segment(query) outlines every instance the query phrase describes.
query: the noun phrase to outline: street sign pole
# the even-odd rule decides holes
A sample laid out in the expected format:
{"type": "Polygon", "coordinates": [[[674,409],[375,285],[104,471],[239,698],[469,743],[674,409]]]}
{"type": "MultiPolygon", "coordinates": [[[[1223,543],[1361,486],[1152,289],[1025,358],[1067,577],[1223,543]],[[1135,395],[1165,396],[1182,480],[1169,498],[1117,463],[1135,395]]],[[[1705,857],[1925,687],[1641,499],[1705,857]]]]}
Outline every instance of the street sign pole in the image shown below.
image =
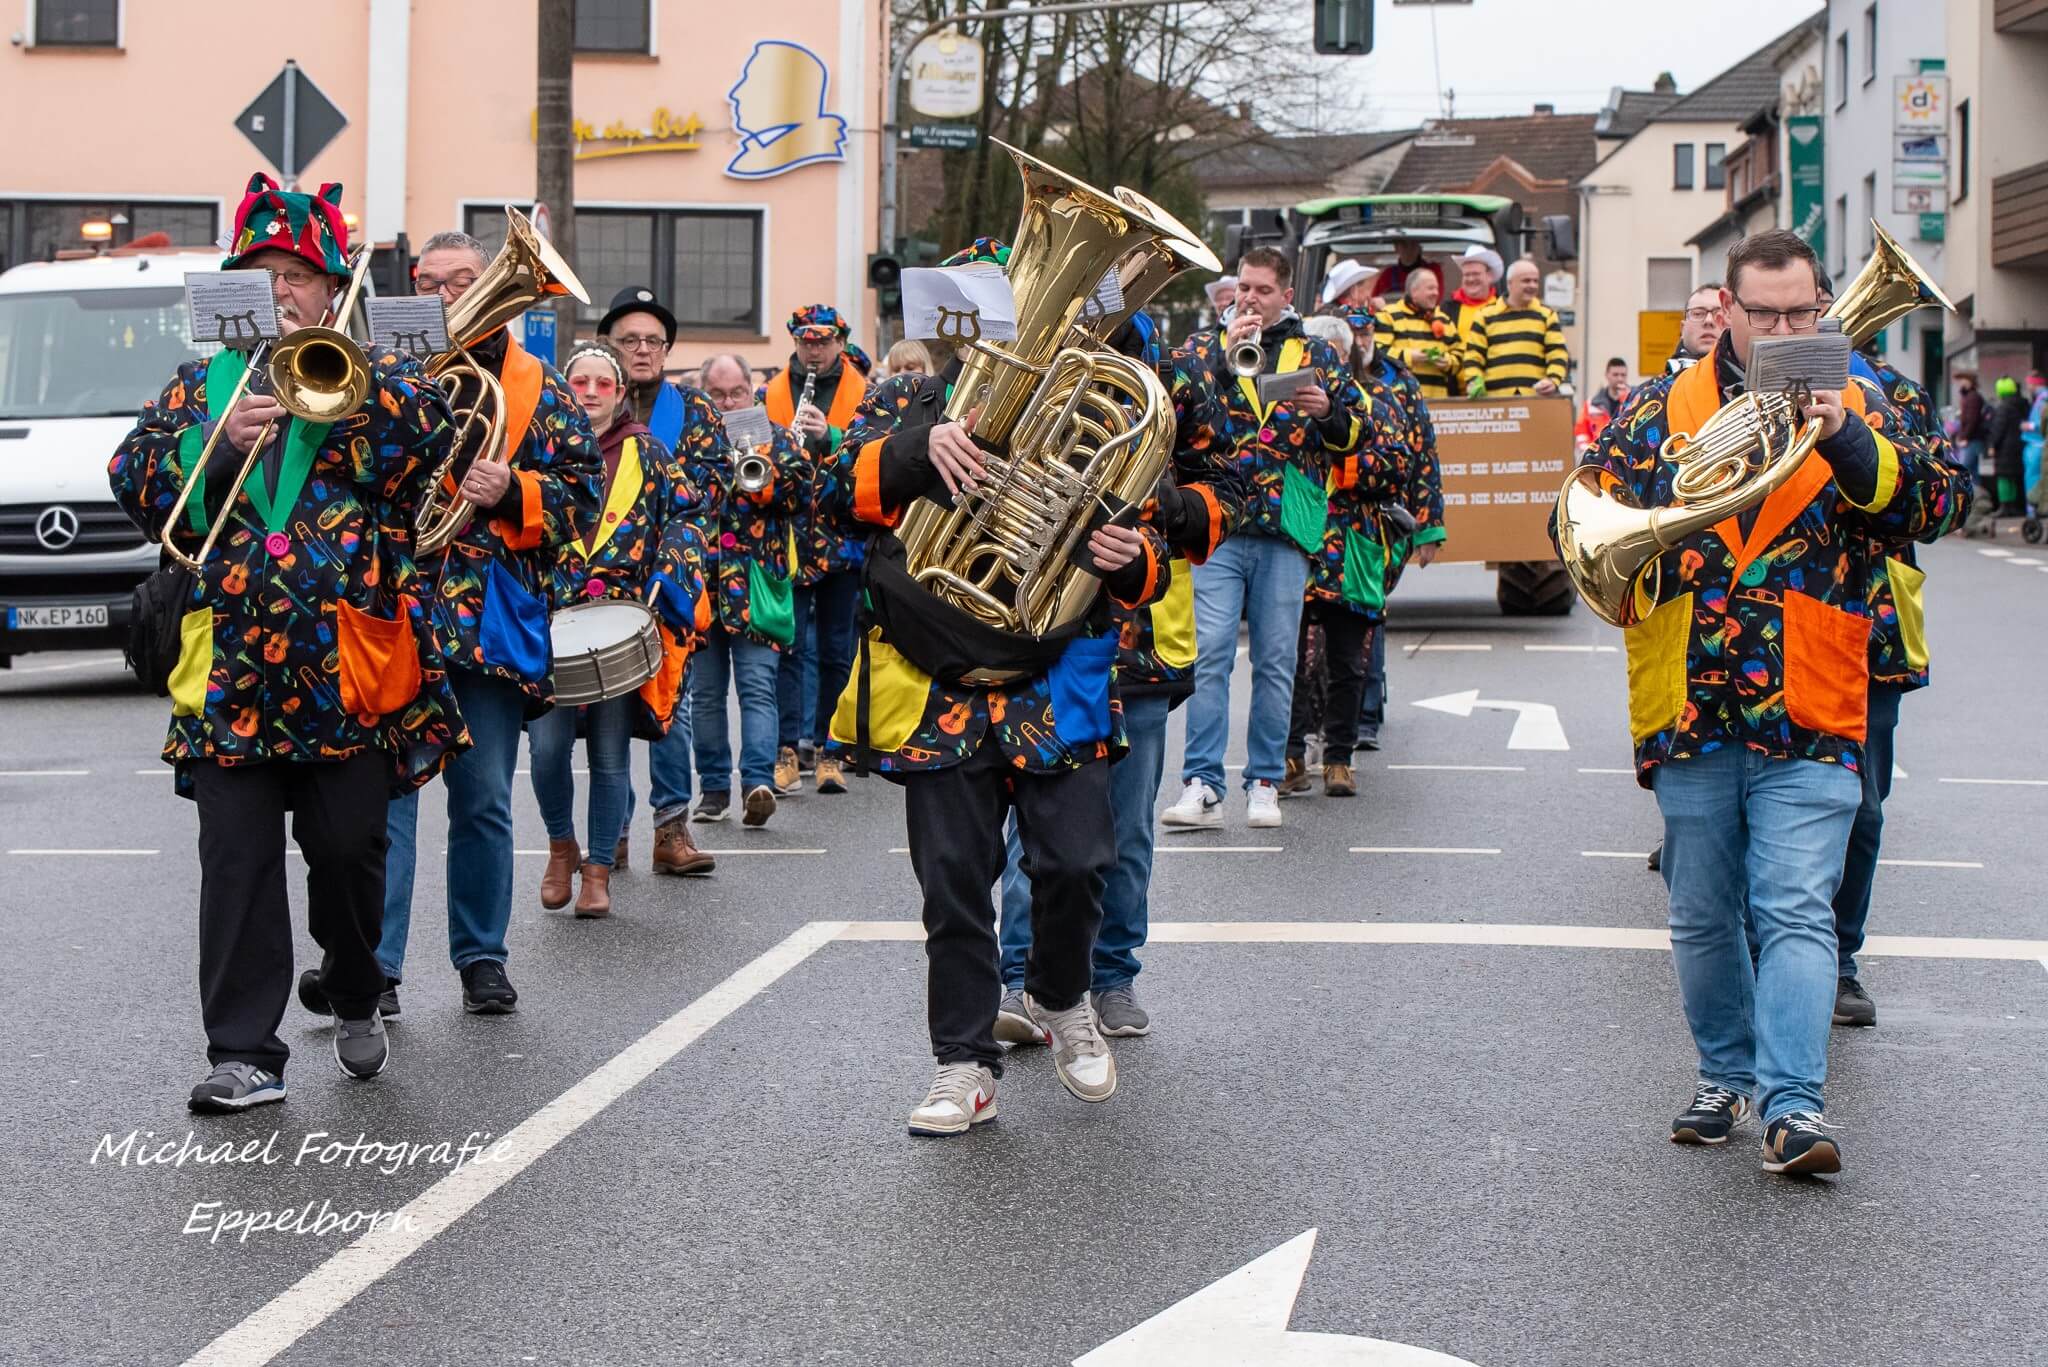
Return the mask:
{"type": "Polygon", "coordinates": [[[281,171],[285,190],[296,190],[299,167],[296,152],[296,132],[299,72],[295,60],[287,59],[284,71],[283,141],[281,171]]]}

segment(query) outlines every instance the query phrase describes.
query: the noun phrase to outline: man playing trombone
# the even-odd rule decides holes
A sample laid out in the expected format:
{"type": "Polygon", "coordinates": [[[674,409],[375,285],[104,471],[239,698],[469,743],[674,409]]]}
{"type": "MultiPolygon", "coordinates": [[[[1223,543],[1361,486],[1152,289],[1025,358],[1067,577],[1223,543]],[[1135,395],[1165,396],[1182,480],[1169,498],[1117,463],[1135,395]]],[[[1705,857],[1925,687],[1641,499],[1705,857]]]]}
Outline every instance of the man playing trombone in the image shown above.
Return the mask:
{"type": "Polygon", "coordinates": [[[228,268],[269,270],[283,337],[333,350],[336,366],[274,367],[230,349],[184,365],[111,457],[109,483],[124,512],[193,569],[181,627],[182,652],[168,682],[174,710],[163,758],[175,766],[178,792],[198,803],[200,864],[200,990],[212,1071],[190,1094],[193,1111],[227,1112],[284,1099],[287,1048],[276,1033],[290,992],[293,944],[285,874],[286,814],[307,867],[309,930],[324,952],[313,979],[340,1021],[333,1043],[338,1064],[350,1077],[375,1077],[389,1056],[377,1007],[385,976],[376,959],[382,917],[386,800],[428,781],[466,740],[443,664],[432,642],[408,542],[417,495],[451,439],[449,406],[416,361],[390,354],[368,357],[338,334],[320,331],[349,271],[338,184],[311,195],[285,192],[259,174],[236,213],[228,268]],[[315,423],[299,410],[342,391],[357,401],[345,417],[315,423]],[[345,375],[332,391],[313,388],[337,367],[345,375]],[[283,386],[274,393],[244,393],[244,386],[283,386]]]}

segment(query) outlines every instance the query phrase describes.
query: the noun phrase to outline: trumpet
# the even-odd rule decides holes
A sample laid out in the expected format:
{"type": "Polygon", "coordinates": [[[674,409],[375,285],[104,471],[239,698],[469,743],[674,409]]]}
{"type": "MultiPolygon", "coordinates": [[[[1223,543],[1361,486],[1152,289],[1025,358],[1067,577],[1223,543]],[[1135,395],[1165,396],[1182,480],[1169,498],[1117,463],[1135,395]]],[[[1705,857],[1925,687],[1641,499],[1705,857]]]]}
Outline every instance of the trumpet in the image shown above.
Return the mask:
{"type": "Polygon", "coordinates": [[[768,487],[772,479],[773,471],[771,461],[756,448],[750,448],[737,456],[734,463],[734,478],[736,489],[747,494],[755,494],[768,487]]]}
{"type": "MultiPolygon", "coordinates": [[[[1257,338],[1253,337],[1229,345],[1226,354],[1228,365],[1234,376],[1254,380],[1262,373],[1265,363],[1263,348],[1257,338]]],[[[1233,303],[1224,313],[1223,321],[1226,328],[1236,320],[1236,307],[1233,303]]]]}
{"type": "Polygon", "coordinates": [[[250,389],[252,376],[261,368],[269,391],[291,415],[312,423],[332,423],[360,408],[368,397],[372,378],[365,351],[344,331],[366,278],[371,257],[367,246],[356,249],[349,285],[338,309],[330,310],[337,326],[322,324],[302,327],[277,342],[265,341],[254,353],[224,403],[210,409],[220,415],[163,526],[160,540],[170,558],[197,574],[233,513],[239,494],[275,431],[275,422],[266,424],[250,447],[197,553],[188,554],[177,547],[172,536],[226,426],[226,416],[250,389]]]}

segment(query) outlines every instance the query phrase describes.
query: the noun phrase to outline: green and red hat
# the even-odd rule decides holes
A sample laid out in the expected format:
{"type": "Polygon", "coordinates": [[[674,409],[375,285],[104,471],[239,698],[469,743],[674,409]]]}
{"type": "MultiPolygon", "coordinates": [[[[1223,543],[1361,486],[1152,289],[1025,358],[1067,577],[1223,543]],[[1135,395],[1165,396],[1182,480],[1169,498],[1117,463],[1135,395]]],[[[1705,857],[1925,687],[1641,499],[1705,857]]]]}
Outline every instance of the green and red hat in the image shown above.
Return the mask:
{"type": "Polygon", "coordinates": [[[980,263],[993,263],[1007,269],[1011,248],[998,238],[984,236],[976,238],[970,246],[954,253],[939,264],[944,268],[980,263]]]}
{"type": "Polygon", "coordinates": [[[251,177],[243,201],[235,213],[228,257],[222,269],[238,269],[250,255],[267,249],[291,253],[330,275],[349,275],[347,227],[340,210],[342,187],[339,183],[324,183],[315,194],[286,191],[267,175],[259,172],[251,177]]]}
{"type": "Polygon", "coordinates": [[[813,340],[827,340],[834,337],[844,340],[850,333],[849,325],[831,305],[815,304],[794,310],[786,325],[793,338],[813,340]]]}

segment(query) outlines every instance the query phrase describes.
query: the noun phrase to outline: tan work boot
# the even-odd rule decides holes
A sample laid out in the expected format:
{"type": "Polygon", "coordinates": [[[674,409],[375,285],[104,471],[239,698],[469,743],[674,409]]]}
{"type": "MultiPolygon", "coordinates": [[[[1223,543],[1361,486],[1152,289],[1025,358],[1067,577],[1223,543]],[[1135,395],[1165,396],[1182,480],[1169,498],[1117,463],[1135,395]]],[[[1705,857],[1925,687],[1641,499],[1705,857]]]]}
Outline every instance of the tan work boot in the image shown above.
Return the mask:
{"type": "Polygon", "coordinates": [[[779,749],[772,776],[774,790],[778,796],[788,796],[801,792],[802,780],[797,752],[794,747],[784,746],[779,749]]]}
{"type": "Polygon", "coordinates": [[[1278,795],[1283,798],[1309,795],[1312,791],[1311,781],[1303,761],[1289,756],[1285,761],[1285,773],[1282,781],[1278,786],[1278,795]]]}
{"type": "Polygon", "coordinates": [[[540,897],[544,909],[552,910],[567,906],[572,894],[572,879],[581,857],[581,847],[575,839],[560,840],[550,839],[548,861],[541,878],[540,897]]]}
{"type": "Polygon", "coordinates": [[[685,875],[709,874],[715,867],[715,857],[696,848],[689,832],[686,816],[679,816],[657,827],[652,869],[656,874],[685,875]]]}
{"type": "Polygon", "coordinates": [[[1327,763],[1323,770],[1324,795],[1335,797],[1351,797],[1356,795],[1357,789],[1351,765],[1344,763],[1327,763]]]}
{"type": "Polygon", "coordinates": [[[816,759],[816,771],[817,790],[822,794],[833,794],[844,793],[846,789],[841,761],[835,756],[821,752],[816,759]]]}
{"type": "Polygon", "coordinates": [[[581,885],[575,908],[575,916],[580,919],[595,919],[608,917],[612,909],[608,886],[611,867],[586,862],[581,867],[581,885]]]}

